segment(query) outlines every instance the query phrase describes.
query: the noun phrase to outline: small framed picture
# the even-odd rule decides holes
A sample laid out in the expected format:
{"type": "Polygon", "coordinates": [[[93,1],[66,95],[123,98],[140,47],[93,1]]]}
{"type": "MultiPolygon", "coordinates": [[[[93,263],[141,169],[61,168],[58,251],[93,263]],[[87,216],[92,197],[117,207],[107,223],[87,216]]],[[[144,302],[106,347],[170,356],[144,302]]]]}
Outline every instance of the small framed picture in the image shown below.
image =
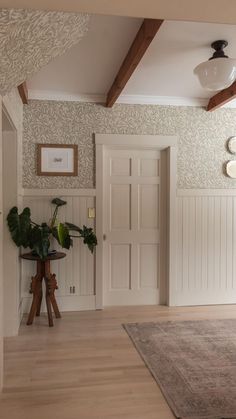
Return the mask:
{"type": "Polygon", "coordinates": [[[37,144],[37,175],[42,176],[78,176],[78,145],[54,144],[37,144]]]}

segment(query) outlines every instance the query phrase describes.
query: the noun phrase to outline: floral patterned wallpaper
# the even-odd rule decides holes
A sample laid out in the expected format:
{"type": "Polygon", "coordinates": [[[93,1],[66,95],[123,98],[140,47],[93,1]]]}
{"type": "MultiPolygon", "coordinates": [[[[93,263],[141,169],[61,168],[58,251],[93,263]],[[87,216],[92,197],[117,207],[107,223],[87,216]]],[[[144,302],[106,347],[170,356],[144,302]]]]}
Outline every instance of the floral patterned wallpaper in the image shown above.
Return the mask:
{"type": "Polygon", "coordinates": [[[34,100],[24,107],[23,173],[23,188],[94,188],[94,133],[143,134],[178,135],[178,188],[236,188],[236,181],[225,176],[223,169],[223,165],[227,160],[236,158],[227,152],[226,143],[228,138],[236,134],[236,109],[222,109],[209,113],[202,108],[143,105],[134,105],[118,104],[109,109],[97,104],[72,102],[38,101],[34,100]],[[77,177],[40,177],[36,175],[36,143],[55,143],[78,144],[79,152],[79,172],[77,177]]]}
{"type": "Polygon", "coordinates": [[[59,12],[54,12],[38,11],[19,9],[0,9],[0,36],[1,40],[0,47],[0,94],[3,95],[11,91],[12,88],[16,87],[40,69],[55,57],[62,54],[80,40],[87,32],[89,20],[89,15],[59,12]]]}

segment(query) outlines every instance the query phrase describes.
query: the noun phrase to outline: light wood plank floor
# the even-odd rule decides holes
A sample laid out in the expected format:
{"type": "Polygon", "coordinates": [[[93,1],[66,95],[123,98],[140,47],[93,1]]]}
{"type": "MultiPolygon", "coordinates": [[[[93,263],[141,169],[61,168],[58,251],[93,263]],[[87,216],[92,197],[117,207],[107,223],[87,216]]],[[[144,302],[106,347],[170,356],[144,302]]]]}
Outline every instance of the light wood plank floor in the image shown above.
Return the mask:
{"type": "Polygon", "coordinates": [[[122,327],[122,323],[131,322],[198,319],[211,318],[236,318],[236,306],[223,306],[176,308],[147,306],[135,307],[110,308],[103,311],[91,312],[63,313],[63,318],[55,321],[55,328],[47,328],[45,316],[37,320],[33,327],[22,324],[18,337],[5,339],[5,384],[4,391],[0,398],[0,419],[127,419],[173,419],[173,416],[156,383],[145,366],[122,327]]]}

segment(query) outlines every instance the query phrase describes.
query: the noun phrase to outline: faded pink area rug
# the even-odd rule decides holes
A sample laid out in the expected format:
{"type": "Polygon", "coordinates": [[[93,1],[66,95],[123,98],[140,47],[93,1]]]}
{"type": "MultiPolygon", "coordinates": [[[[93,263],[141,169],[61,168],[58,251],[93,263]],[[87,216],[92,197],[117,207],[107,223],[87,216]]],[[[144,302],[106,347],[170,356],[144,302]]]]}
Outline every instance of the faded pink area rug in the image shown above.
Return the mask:
{"type": "Polygon", "coordinates": [[[236,319],[220,320],[176,321],[126,324],[124,327],[147,366],[160,387],[170,407],[177,418],[186,419],[236,419],[236,319]]]}

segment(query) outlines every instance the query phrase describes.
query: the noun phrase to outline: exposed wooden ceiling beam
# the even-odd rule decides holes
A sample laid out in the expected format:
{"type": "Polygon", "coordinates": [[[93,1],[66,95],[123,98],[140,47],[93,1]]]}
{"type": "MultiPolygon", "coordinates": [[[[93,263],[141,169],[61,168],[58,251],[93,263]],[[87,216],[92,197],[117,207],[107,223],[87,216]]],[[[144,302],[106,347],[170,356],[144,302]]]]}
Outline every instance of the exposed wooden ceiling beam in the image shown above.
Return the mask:
{"type": "Polygon", "coordinates": [[[28,104],[28,91],[27,87],[26,82],[24,82],[18,86],[18,91],[21,98],[23,104],[28,104]]]}
{"type": "Polygon", "coordinates": [[[121,93],[134,71],[138,65],[149,46],[162,24],[164,20],[156,19],[144,19],[144,20],[129,50],[121,66],[109,91],[107,95],[106,107],[112,107],[121,93]]]}
{"type": "Polygon", "coordinates": [[[223,106],[225,104],[231,101],[236,98],[236,80],[232,85],[225,89],[221,91],[216,94],[210,99],[207,107],[207,111],[212,111],[223,106]]]}

